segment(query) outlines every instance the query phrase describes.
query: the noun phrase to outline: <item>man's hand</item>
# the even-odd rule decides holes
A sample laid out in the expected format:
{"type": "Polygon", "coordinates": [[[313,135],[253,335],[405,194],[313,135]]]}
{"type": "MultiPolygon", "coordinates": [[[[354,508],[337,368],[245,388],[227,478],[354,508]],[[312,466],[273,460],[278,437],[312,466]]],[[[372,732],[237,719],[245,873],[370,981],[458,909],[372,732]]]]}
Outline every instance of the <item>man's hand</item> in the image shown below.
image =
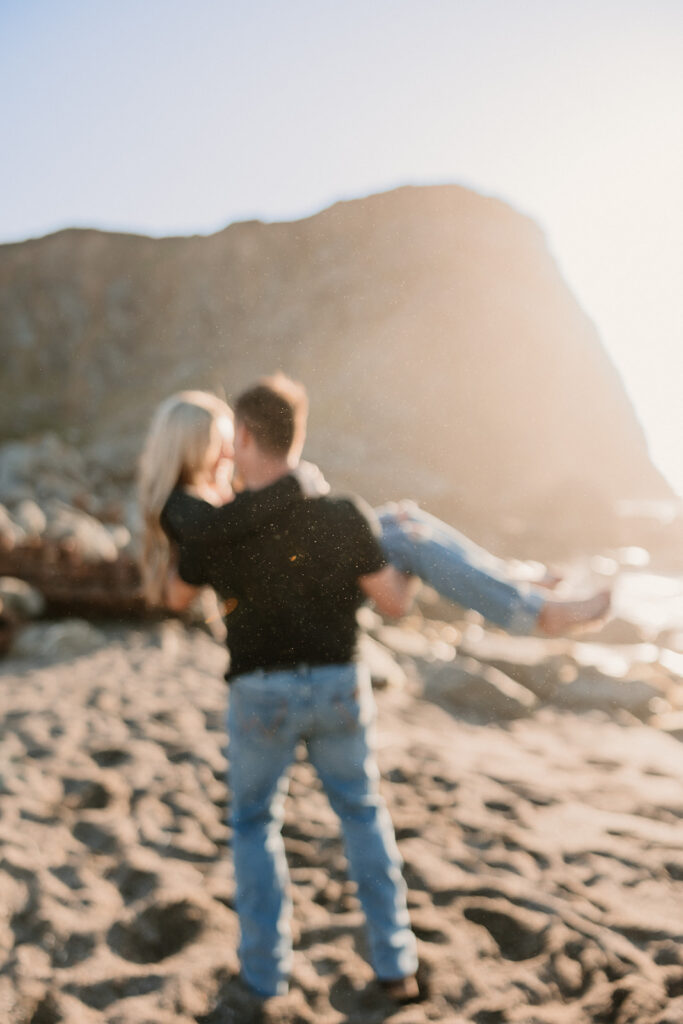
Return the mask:
{"type": "Polygon", "coordinates": [[[392,566],[388,566],[378,572],[360,577],[358,581],[361,590],[373,601],[380,612],[391,617],[400,617],[406,614],[411,608],[413,599],[420,582],[417,578],[400,572],[392,566]]]}
{"type": "Polygon", "coordinates": [[[305,497],[310,498],[315,498],[324,496],[328,494],[330,490],[330,486],[318,466],[312,463],[302,460],[298,464],[292,472],[298,482],[305,497]]]}

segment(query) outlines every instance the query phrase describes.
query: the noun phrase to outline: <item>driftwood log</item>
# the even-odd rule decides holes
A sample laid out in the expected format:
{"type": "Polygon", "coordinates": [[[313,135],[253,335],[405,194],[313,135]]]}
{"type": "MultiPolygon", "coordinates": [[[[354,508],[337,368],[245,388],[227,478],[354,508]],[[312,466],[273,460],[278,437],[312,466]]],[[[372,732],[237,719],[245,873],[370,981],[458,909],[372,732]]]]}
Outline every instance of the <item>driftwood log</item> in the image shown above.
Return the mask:
{"type": "Polygon", "coordinates": [[[0,542],[0,576],[13,576],[26,581],[39,590],[45,598],[47,615],[76,615],[88,617],[128,618],[153,617],[141,594],[139,569],[134,559],[123,553],[114,561],[88,561],[84,559],[71,539],[52,541],[41,538],[10,547],[0,542]]]}

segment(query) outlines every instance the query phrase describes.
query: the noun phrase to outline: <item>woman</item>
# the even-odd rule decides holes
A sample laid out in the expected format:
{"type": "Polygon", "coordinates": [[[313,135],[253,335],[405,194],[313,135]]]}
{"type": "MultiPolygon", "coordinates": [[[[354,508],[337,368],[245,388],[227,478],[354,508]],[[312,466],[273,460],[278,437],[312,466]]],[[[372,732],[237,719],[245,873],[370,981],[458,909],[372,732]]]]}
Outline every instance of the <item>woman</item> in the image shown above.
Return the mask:
{"type": "MultiPolygon", "coordinates": [[[[216,544],[228,544],[258,524],[257,520],[301,490],[310,497],[326,493],[329,488],[316,467],[300,462],[290,476],[268,488],[269,503],[251,500],[250,491],[235,495],[232,489],[233,423],[231,410],[219,397],[203,391],[183,391],[163,401],[152,420],[140,464],[140,501],[144,527],[142,562],[143,588],[149,603],[182,609],[197,592],[191,583],[197,564],[205,561],[216,544]]],[[[419,509],[410,501],[378,509],[382,546],[389,561],[402,571],[417,576],[448,599],[480,612],[486,619],[511,632],[530,633],[536,629],[547,635],[559,635],[568,629],[593,622],[608,613],[610,593],[603,591],[583,600],[560,600],[527,583],[517,583],[505,576],[497,559],[445,524],[419,509]]]]}

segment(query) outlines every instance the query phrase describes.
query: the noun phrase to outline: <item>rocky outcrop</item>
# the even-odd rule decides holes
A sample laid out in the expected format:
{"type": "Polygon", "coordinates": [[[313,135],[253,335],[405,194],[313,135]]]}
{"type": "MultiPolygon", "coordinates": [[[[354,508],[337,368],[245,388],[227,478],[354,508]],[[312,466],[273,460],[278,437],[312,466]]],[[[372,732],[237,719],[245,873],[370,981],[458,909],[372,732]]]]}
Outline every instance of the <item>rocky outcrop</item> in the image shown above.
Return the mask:
{"type": "MultiPolygon", "coordinates": [[[[531,717],[541,708],[550,706],[573,712],[600,711],[622,723],[643,720],[673,735],[681,732],[683,700],[680,671],[675,652],[651,643],[626,643],[615,646],[609,642],[609,622],[590,644],[572,637],[554,638],[512,636],[469,623],[466,618],[447,623],[432,620],[405,620],[401,626],[386,627],[381,620],[364,612],[361,623],[376,647],[395,660],[396,666],[422,695],[450,711],[472,715],[477,722],[500,721],[531,717]]],[[[371,663],[389,673],[388,665],[377,658],[371,663]]],[[[397,685],[395,669],[388,685],[397,685]]]]}
{"type": "Polygon", "coordinates": [[[141,595],[137,557],[139,533],[136,505],[130,486],[117,486],[96,464],[87,461],[79,450],[50,432],[36,439],[12,442],[0,447],[0,575],[18,577],[36,587],[46,601],[48,613],[115,616],[142,615],[146,611],[141,595]]]}
{"type": "MultiPolygon", "coordinates": [[[[140,441],[155,403],[169,392],[189,385],[225,389],[229,397],[259,374],[280,367],[305,381],[311,392],[311,430],[308,455],[325,467],[334,487],[358,490],[373,502],[409,494],[482,539],[505,528],[518,534],[530,525],[536,547],[561,538],[575,545],[599,545],[613,533],[612,511],[616,499],[668,496],[669,490],[649,460],[644,439],[619,379],[594,330],[566,287],[537,226],[504,204],[458,187],[408,188],[338,205],[308,219],[288,224],[241,223],[210,237],[154,239],[79,229],[0,248],[0,342],[6,363],[0,390],[0,438],[53,429],[104,470],[106,479],[131,480],[140,441]]],[[[65,500],[70,501],[81,467],[74,462],[65,500]]]]}

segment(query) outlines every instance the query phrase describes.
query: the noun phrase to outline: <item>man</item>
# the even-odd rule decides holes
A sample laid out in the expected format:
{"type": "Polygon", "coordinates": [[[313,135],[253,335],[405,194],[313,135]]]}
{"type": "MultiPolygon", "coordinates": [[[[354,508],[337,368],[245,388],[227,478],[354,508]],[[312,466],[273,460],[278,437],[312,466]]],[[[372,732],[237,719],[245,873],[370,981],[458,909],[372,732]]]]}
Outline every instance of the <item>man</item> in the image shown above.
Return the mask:
{"type": "MultiPolygon", "coordinates": [[[[229,753],[236,897],[241,929],[240,956],[244,981],[263,998],[287,991],[292,954],[287,869],[281,832],[288,771],[298,743],[303,739],[332,806],[341,819],[349,865],[367,921],[371,956],[378,979],[396,999],[416,998],[416,942],[410,929],[399,856],[390,819],[378,790],[378,773],[370,745],[374,706],[368,671],[355,660],[357,635],[356,610],[367,595],[383,613],[398,616],[408,611],[415,582],[387,564],[376,539],[377,528],[372,513],[357,500],[299,497],[257,519],[254,529],[240,540],[197,557],[188,584],[210,583],[228,602],[228,645],[230,650],[229,753]]],[[[303,447],[307,407],[304,389],[284,376],[264,380],[241,395],[235,405],[235,466],[245,488],[255,494],[291,474],[303,447]]]]}

